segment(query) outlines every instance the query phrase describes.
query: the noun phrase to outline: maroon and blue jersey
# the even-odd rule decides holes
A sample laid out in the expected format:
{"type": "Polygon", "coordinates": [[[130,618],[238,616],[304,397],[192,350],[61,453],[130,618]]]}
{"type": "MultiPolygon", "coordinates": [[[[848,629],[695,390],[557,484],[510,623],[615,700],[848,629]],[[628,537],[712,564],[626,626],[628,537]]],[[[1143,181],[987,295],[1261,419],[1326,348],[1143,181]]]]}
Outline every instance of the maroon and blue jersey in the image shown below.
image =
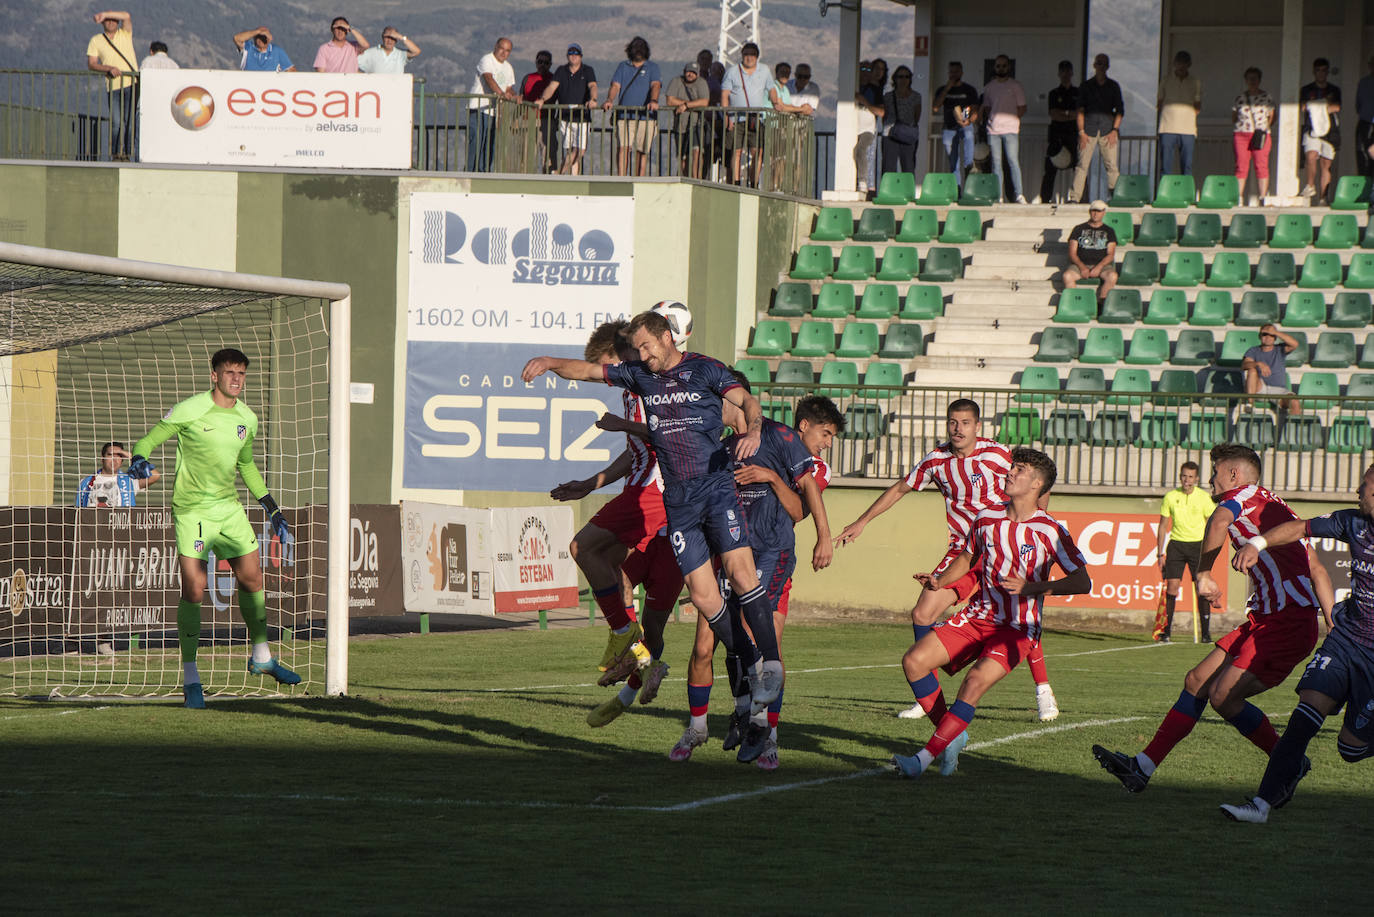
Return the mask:
{"type": "MultiPolygon", "coordinates": [[[[795,546],[794,523],[769,483],[756,482],[736,485],[748,522],[751,546],[756,552],[767,551],[792,550],[795,546]]],[[[740,464],[761,466],[772,471],[795,490],[800,491],[800,482],[811,470],[815,458],[806,450],[799,434],[792,428],[768,419],[763,419],[758,452],[740,464]]],[[[724,442],[732,456],[738,435],[732,435],[724,442]]]]}
{"type": "Polygon", "coordinates": [[[676,366],[662,374],[652,372],[640,361],[603,365],[603,375],[606,383],[630,390],[641,397],[652,444],[665,478],[665,485],[728,470],[731,458],[722,442],[722,395],[741,385],[725,365],[710,357],[687,352],[676,366]]]}
{"type": "Polygon", "coordinates": [[[1314,537],[1335,539],[1349,544],[1351,559],[1350,577],[1351,593],[1343,603],[1343,609],[1335,619],[1335,628],[1362,646],[1374,648],[1374,525],[1368,517],[1354,509],[1344,509],[1312,519],[1307,522],[1308,534],[1314,537]]]}

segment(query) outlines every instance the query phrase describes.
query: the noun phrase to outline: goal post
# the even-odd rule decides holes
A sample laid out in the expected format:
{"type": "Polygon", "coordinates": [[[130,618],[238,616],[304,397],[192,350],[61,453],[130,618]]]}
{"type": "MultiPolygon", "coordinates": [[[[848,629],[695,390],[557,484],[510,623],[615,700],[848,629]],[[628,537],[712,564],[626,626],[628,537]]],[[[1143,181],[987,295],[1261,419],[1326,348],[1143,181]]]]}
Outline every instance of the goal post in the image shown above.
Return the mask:
{"type": "MultiPolygon", "coordinates": [[[[349,488],[350,289],[343,284],[201,269],[0,243],[0,537],[9,543],[0,547],[0,694],[59,696],[168,696],[181,693],[174,610],[178,581],[169,510],[176,473],[174,439],[150,456],[164,477],[144,491],[99,472],[101,445],[114,440],[130,448],[173,404],[209,388],[209,355],[224,345],[245,351],[251,363],[243,400],[259,417],[254,459],[298,539],[290,549],[268,540],[266,521],[240,482],[240,494],[262,545],[273,649],[303,668],[302,690],[337,695],[347,692],[349,488]],[[78,508],[96,480],[102,505],[120,507],[127,498],[106,490],[125,488],[137,503],[133,510],[78,508]]],[[[246,674],[245,631],[231,596],[231,577],[210,569],[199,663],[207,694],[277,694],[281,688],[246,674]]]]}

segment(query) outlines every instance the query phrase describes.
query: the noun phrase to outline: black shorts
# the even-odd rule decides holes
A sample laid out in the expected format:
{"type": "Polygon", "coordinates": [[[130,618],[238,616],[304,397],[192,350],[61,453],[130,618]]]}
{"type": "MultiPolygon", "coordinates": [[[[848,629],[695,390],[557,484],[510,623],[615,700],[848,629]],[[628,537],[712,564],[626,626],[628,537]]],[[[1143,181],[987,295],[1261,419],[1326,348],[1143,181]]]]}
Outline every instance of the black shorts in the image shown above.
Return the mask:
{"type": "MultiPolygon", "coordinates": [[[[1296,687],[1296,691],[1314,690],[1346,706],[1344,725],[1364,743],[1374,742],[1374,651],[1356,643],[1345,635],[1339,626],[1328,634],[1307,666],[1296,687]]],[[[1344,610],[1338,605],[1337,616],[1344,610]]]]}
{"type": "Polygon", "coordinates": [[[1163,574],[1165,579],[1181,579],[1185,566],[1195,581],[1199,571],[1202,542],[1179,542],[1171,539],[1167,546],[1163,574]]]}

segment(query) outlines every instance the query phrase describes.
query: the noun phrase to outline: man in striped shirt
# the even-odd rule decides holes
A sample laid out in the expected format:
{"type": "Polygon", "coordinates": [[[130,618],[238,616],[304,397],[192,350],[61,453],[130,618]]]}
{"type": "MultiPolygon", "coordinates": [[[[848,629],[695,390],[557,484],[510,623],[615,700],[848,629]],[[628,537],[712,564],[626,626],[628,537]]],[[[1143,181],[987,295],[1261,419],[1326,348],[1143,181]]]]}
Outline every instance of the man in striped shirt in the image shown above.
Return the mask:
{"type": "Polygon", "coordinates": [[[1054,463],[1045,453],[1020,447],[1012,452],[1012,464],[1004,482],[1008,503],[979,512],[973,523],[965,549],[939,577],[927,578],[926,586],[944,590],[965,576],[976,561],[981,560],[980,590],[965,609],[931,630],[908,650],[903,659],[904,672],[917,698],[938,690],[933,670],[944,666],[949,673],[970,666],[954,704],[946,711],[929,711],[937,730],[929,741],[915,756],[894,755],[893,762],[902,776],[918,777],[934,762],[946,776],[954,772],[959,752],[967,742],[967,729],[981,697],[1027,656],[1040,635],[1044,594],[1077,595],[1091,591],[1091,580],[1083,557],[1066,528],[1036,504],[1052,487],[1058,474],[1054,463]],[[1055,565],[1067,575],[1056,580],[1049,579],[1055,565]]]}
{"type": "MultiPolygon", "coordinates": [[[[1279,738],[1266,715],[1246,699],[1281,683],[1316,645],[1318,608],[1328,615],[1332,591],[1319,564],[1314,571],[1306,548],[1294,542],[1268,552],[1249,571],[1253,590],[1248,600],[1246,621],[1215,644],[1211,652],[1185,676],[1183,691],[1146,748],[1134,757],[1093,744],[1093,757],[1131,793],[1143,792],[1159,763],[1196,725],[1208,703],[1252,743],[1269,756],[1279,738]]],[[[1262,532],[1298,518],[1282,499],[1260,486],[1261,465],[1258,453],[1244,445],[1229,443],[1213,447],[1211,489],[1219,504],[1208,520],[1197,583],[1197,594],[1217,605],[1221,590],[1209,572],[1228,535],[1237,551],[1262,532]]]]}

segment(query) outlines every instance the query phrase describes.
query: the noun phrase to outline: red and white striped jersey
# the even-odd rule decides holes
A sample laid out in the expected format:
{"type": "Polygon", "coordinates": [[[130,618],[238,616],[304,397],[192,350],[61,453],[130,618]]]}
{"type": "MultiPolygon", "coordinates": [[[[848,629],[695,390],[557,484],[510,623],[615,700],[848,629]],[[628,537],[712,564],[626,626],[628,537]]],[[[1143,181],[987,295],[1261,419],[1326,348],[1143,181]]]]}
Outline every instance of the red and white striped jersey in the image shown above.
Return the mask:
{"type": "MultiPolygon", "coordinates": [[[[1246,602],[1249,616],[1266,615],[1291,609],[1309,613],[1319,606],[1312,583],[1307,551],[1301,541],[1290,544],[1272,547],[1260,553],[1258,561],[1249,571],[1253,591],[1246,602]]],[[[1219,505],[1229,510],[1235,517],[1228,530],[1233,548],[1237,550],[1254,537],[1280,524],[1299,518],[1280,497],[1257,485],[1247,485],[1224,493],[1219,500],[1219,505]]]]}
{"type": "MultiPolygon", "coordinates": [[[[662,493],[663,484],[655,452],[647,442],[634,435],[626,434],[627,448],[632,458],[632,467],[626,479],[626,487],[651,487],[662,493]]],[[[640,397],[629,390],[622,390],[625,420],[635,423],[647,424],[647,417],[640,397]]]]}
{"type": "Polygon", "coordinates": [[[1018,574],[1033,583],[1048,580],[1053,566],[1057,565],[1068,575],[1087,565],[1084,558],[1065,527],[1044,510],[1038,510],[1027,521],[1012,521],[1008,515],[1008,504],[981,511],[976,519],[968,543],[968,550],[973,554],[975,564],[981,558],[980,589],[964,611],[968,616],[984,619],[1024,632],[1033,639],[1040,638],[1043,595],[1025,596],[1011,594],[1001,584],[1005,578],[1018,574]]]}
{"type": "Polygon", "coordinates": [[[1004,491],[1005,477],[1011,467],[1011,454],[1007,447],[991,439],[979,437],[973,453],[967,457],[956,454],[947,441],[926,455],[904,480],[906,484],[917,491],[930,482],[934,482],[945,498],[951,544],[962,545],[967,539],[975,518],[984,509],[999,506],[1007,500],[1004,491]]]}

